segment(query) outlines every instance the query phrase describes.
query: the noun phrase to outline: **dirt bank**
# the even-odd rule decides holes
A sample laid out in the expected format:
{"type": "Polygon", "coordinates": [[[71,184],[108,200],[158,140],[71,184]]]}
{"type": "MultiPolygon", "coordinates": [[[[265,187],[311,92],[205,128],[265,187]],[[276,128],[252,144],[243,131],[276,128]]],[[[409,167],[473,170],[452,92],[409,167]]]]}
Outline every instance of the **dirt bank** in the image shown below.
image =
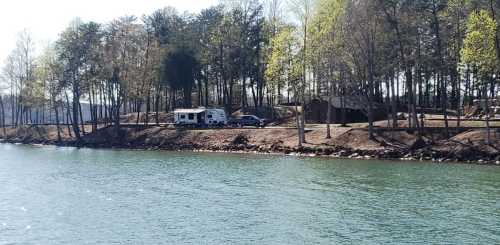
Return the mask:
{"type": "Polygon", "coordinates": [[[16,129],[8,128],[5,135],[0,129],[0,137],[5,142],[31,144],[47,144],[101,148],[115,148],[161,150],[197,150],[204,151],[249,152],[291,154],[298,154],[312,156],[324,156],[366,159],[395,159],[458,162],[469,162],[485,164],[500,164],[500,144],[499,137],[493,132],[494,142],[490,145],[485,145],[486,132],[478,130],[458,134],[448,140],[439,135],[429,135],[419,138],[415,135],[404,131],[377,133],[374,139],[370,139],[367,130],[363,128],[351,128],[333,127],[332,132],[332,139],[325,139],[326,129],[322,128],[309,129],[306,135],[308,142],[302,148],[297,147],[297,133],[295,129],[279,128],[257,129],[184,130],[169,129],[162,127],[134,128],[123,128],[118,133],[112,128],[104,128],[92,133],[86,134],[78,144],[65,128],[61,134],[62,141],[58,141],[56,128],[52,126],[34,127],[25,126],[16,129]]]}

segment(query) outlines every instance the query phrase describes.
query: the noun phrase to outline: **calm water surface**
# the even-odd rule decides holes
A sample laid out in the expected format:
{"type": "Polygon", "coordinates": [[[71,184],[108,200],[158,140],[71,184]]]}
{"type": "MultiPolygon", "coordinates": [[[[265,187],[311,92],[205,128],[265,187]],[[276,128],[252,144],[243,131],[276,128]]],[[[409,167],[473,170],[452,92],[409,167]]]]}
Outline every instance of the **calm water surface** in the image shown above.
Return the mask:
{"type": "Polygon", "coordinates": [[[270,156],[122,151],[0,145],[0,244],[496,244],[500,243],[500,168],[465,165],[333,160],[270,156]]]}

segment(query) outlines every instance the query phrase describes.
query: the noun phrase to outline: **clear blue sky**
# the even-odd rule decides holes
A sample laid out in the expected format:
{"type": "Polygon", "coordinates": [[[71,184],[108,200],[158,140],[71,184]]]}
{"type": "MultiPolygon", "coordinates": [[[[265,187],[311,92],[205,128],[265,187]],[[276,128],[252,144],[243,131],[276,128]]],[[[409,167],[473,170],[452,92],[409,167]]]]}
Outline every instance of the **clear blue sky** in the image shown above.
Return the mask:
{"type": "Polygon", "coordinates": [[[148,14],[157,9],[167,6],[172,6],[176,8],[180,11],[198,12],[202,9],[218,3],[218,0],[6,0],[1,2],[0,13],[0,67],[2,66],[7,56],[14,47],[17,34],[24,29],[28,29],[32,33],[34,38],[38,41],[37,46],[38,51],[42,49],[48,41],[54,41],[58,35],[69,23],[74,17],[79,17],[86,21],[92,20],[99,22],[106,22],[123,15],[132,15],[141,16],[144,14],[148,14]]]}

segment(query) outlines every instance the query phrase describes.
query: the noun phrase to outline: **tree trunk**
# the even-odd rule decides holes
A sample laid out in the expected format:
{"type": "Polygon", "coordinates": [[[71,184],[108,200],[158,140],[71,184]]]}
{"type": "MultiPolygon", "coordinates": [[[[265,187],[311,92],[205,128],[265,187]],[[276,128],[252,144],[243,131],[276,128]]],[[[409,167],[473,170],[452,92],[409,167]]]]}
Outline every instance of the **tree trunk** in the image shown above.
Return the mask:
{"type": "Polygon", "coordinates": [[[449,137],[449,125],[448,116],[448,112],[447,107],[448,109],[447,103],[448,105],[447,92],[447,84],[446,80],[443,79],[442,84],[442,103],[443,113],[445,125],[445,131],[446,137],[449,137]]]}
{"type": "MultiPolygon", "coordinates": [[[[117,136],[119,135],[120,125],[120,114],[122,102],[121,97],[121,88],[118,88],[117,95],[115,96],[117,96],[115,108],[114,123],[114,127],[116,135],[117,136]]],[[[118,85],[119,87],[121,86],[119,85],[118,85]]]]}
{"type": "Polygon", "coordinates": [[[147,94],[146,103],[146,111],[144,124],[147,126],[149,123],[149,115],[151,107],[151,91],[149,90],[147,94]]]}
{"type": "Polygon", "coordinates": [[[207,107],[209,106],[209,84],[208,73],[208,69],[206,69],[205,72],[205,80],[204,78],[205,85],[205,89],[204,93],[205,91],[204,102],[204,106],[207,107]]]}
{"type": "Polygon", "coordinates": [[[300,114],[298,105],[298,101],[296,101],[295,104],[295,110],[296,124],[298,132],[298,147],[302,147],[303,145],[303,143],[301,135],[301,131],[300,114]]]}
{"type": "Polygon", "coordinates": [[[326,137],[327,139],[331,139],[331,125],[332,109],[331,111],[332,105],[332,97],[331,82],[328,82],[328,100],[327,117],[327,133],[326,137]]]}
{"type": "Polygon", "coordinates": [[[135,106],[137,106],[136,115],[136,125],[139,125],[140,121],[140,116],[142,104],[141,102],[137,101],[137,105],[135,106]]]}
{"type": "Polygon", "coordinates": [[[485,120],[487,132],[487,135],[486,144],[491,145],[491,139],[490,120],[490,115],[489,102],[487,90],[485,85],[484,92],[484,97],[485,105],[484,103],[485,109],[485,120]]]}
{"type": "MultiPolygon", "coordinates": [[[[345,96],[343,93],[340,99],[341,103],[341,123],[342,127],[347,127],[346,114],[345,100],[345,96]]],[[[343,92],[344,94],[344,91],[343,92]]]]}
{"type": "Polygon", "coordinates": [[[367,95],[368,99],[368,111],[369,133],[369,137],[370,139],[374,139],[374,129],[373,102],[373,91],[374,79],[375,53],[375,44],[371,39],[369,44],[368,67],[368,91],[367,95]]]}
{"type": "Polygon", "coordinates": [[[307,47],[308,33],[308,17],[306,16],[304,20],[304,26],[303,24],[304,30],[303,44],[302,69],[302,90],[300,91],[301,95],[301,99],[302,107],[300,131],[299,137],[302,138],[299,140],[303,143],[306,143],[305,130],[306,118],[305,113],[306,115],[306,100],[305,95],[306,95],[307,71],[307,51],[308,45],[307,47]]]}
{"type": "Polygon", "coordinates": [[[97,130],[96,122],[96,118],[94,116],[94,109],[93,92],[93,87],[92,84],[89,93],[89,104],[90,116],[90,120],[92,124],[92,128],[91,131],[94,132],[97,130]]]}
{"type": "Polygon", "coordinates": [[[85,129],[85,125],[83,113],[81,104],[79,100],[77,102],[80,120],[81,127],[81,131],[84,136],[86,133],[85,129]]]}
{"type": "Polygon", "coordinates": [[[2,95],[0,95],[0,111],[1,121],[0,121],[4,137],[5,135],[6,137],[6,128],[5,121],[6,123],[5,116],[5,111],[2,95]]]}
{"type": "Polygon", "coordinates": [[[70,125],[73,125],[71,118],[71,107],[67,93],[68,92],[65,92],[66,104],[67,102],[66,111],[66,124],[68,133],[70,137],[74,137],[72,135],[72,131],[70,127],[70,125]]]}
{"type": "Polygon", "coordinates": [[[159,123],[159,112],[160,108],[159,107],[160,93],[161,87],[158,82],[156,92],[155,103],[155,122],[157,126],[159,123]]]}
{"type": "Polygon", "coordinates": [[[72,119],[73,133],[74,133],[77,140],[79,143],[81,140],[81,134],[80,127],[78,123],[79,119],[79,112],[77,98],[74,97],[73,100],[74,100],[72,106],[72,119]]]}
{"type": "MultiPolygon", "coordinates": [[[[73,96],[72,107],[72,123],[73,131],[77,141],[79,142],[81,141],[81,137],[80,130],[78,123],[79,119],[79,111],[78,106],[79,100],[79,96],[77,92],[74,92],[73,96]]],[[[67,100],[69,100],[67,95],[66,93],[67,100]]]]}
{"type": "Polygon", "coordinates": [[[53,105],[55,113],[56,121],[57,135],[59,144],[61,141],[61,132],[59,118],[59,114],[57,102],[53,101],[53,105]]]}
{"type": "Polygon", "coordinates": [[[302,97],[302,110],[300,114],[301,115],[300,126],[300,133],[299,135],[301,139],[299,140],[303,143],[306,143],[305,131],[306,119],[306,115],[305,117],[306,111],[305,94],[303,94],[302,97]]]}
{"type": "Polygon", "coordinates": [[[398,127],[398,123],[397,112],[398,114],[397,107],[397,101],[395,89],[394,78],[394,73],[391,78],[391,92],[392,98],[391,98],[392,116],[392,126],[393,128],[397,128],[398,127]]]}

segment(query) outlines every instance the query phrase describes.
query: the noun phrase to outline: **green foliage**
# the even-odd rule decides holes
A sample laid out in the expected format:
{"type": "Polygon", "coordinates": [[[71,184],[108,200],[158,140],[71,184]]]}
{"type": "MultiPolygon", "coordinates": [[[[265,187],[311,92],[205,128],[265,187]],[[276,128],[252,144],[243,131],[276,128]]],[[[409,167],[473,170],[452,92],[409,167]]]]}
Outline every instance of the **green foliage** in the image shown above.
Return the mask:
{"type": "MultiPolygon", "coordinates": [[[[98,104],[105,104],[104,114],[119,119],[120,107],[128,106],[136,110],[168,110],[180,106],[179,97],[183,97],[185,106],[191,106],[191,98],[197,98],[197,105],[222,106],[232,110],[237,105],[242,107],[278,103],[285,94],[301,102],[329,95],[364,96],[373,95],[375,101],[382,102],[395,99],[400,103],[417,103],[421,106],[428,106],[449,94],[458,106],[462,94],[473,97],[477,79],[491,78],[500,71],[497,50],[498,23],[494,16],[499,16],[500,9],[497,2],[484,0],[374,0],[269,0],[267,8],[258,0],[232,0],[204,10],[199,14],[179,13],[173,8],[163,8],[139,19],[133,16],[124,16],[103,24],[75,20],[60,36],[53,48],[47,49],[35,62],[33,42],[28,35],[21,38],[3,70],[19,111],[64,99],[76,101],[71,107],[77,107],[80,99],[98,104]],[[467,65],[467,74],[460,74],[459,63],[467,65]],[[286,8],[288,13],[281,13],[281,7],[286,8]],[[253,105],[246,100],[253,98],[253,105]]],[[[491,86],[492,97],[496,88],[491,86]]],[[[78,109],[72,108],[75,115],[78,109]]]]}
{"type": "Polygon", "coordinates": [[[315,7],[316,12],[315,13],[309,27],[310,35],[311,37],[319,42],[321,42],[322,46],[328,46],[330,42],[334,42],[340,38],[335,38],[339,31],[341,27],[342,23],[342,18],[345,14],[346,0],[318,0],[315,7]]]}
{"type": "Polygon", "coordinates": [[[268,59],[265,74],[266,79],[271,86],[278,87],[283,87],[292,82],[299,80],[300,69],[297,69],[298,60],[297,47],[299,46],[297,37],[294,34],[295,31],[293,27],[284,27],[271,41],[271,52],[268,59]]]}
{"type": "Polygon", "coordinates": [[[482,11],[472,13],[469,17],[467,24],[467,33],[464,41],[464,45],[461,51],[462,58],[462,62],[466,64],[471,65],[477,68],[483,76],[487,76],[491,75],[498,70],[498,63],[495,46],[495,37],[497,29],[497,24],[490,16],[488,12],[481,10],[482,11]]]}
{"type": "Polygon", "coordinates": [[[79,20],[75,20],[60,36],[59,40],[56,43],[56,48],[57,58],[62,67],[63,72],[61,82],[63,87],[73,86],[73,88],[78,95],[83,94],[85,87],[84,80],[90,76],[95,76],[95,70],[91,69],[96,55],[103,51],[101,50],[95,50],[100,47],[102,34],[100,25],[93,22],[83,23],[79,20]]]}

